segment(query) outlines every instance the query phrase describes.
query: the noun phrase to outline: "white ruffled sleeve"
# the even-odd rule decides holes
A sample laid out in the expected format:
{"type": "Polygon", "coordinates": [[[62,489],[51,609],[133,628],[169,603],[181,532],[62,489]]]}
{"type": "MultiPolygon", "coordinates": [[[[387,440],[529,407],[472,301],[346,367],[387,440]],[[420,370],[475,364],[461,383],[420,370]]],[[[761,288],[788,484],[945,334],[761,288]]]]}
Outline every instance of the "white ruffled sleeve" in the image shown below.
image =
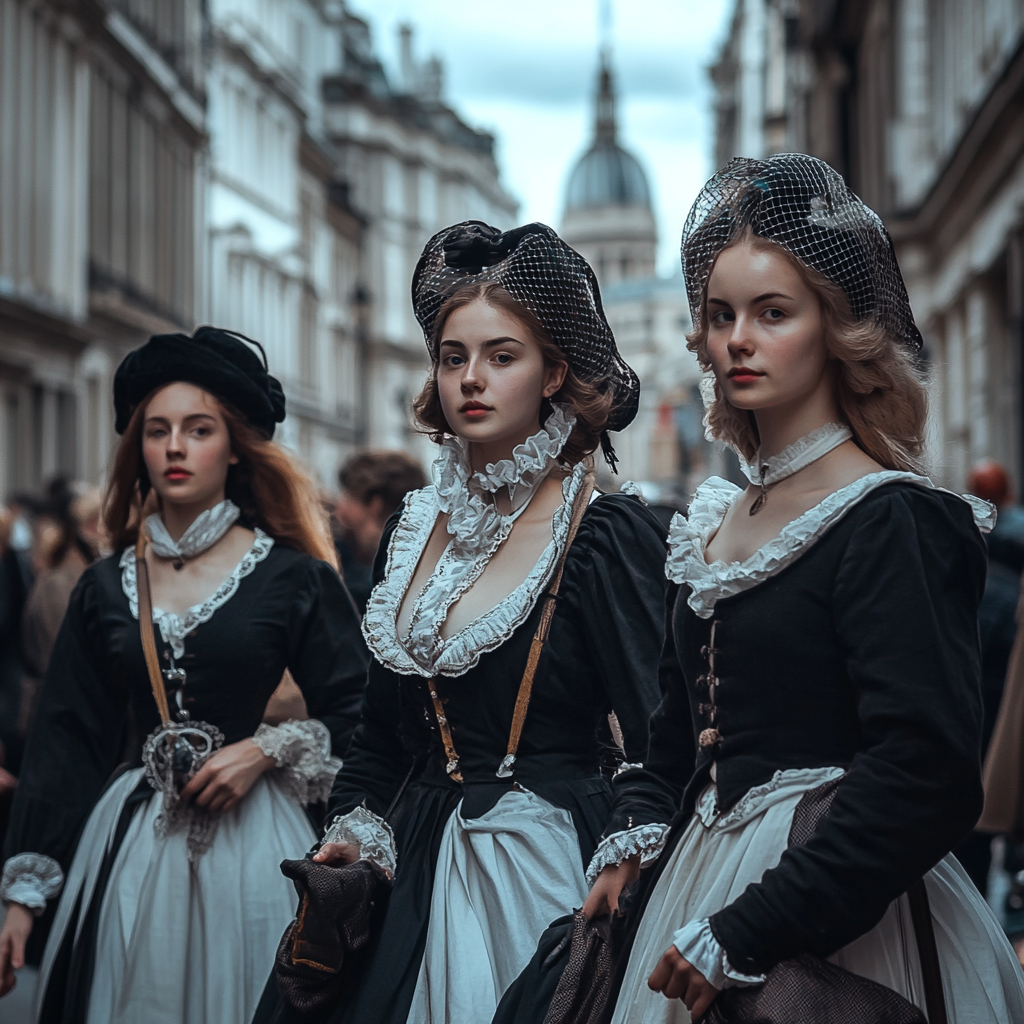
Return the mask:
{"type": "Polygon", "coordinates": [[[709,920],[705,918],[691,922],[673,934],[673,944],[682,956],[692,965],[699,970],[712,985],[719,990],[731,987],[743,987],[765,982],[765,975],[745,975],[735,970],[729,962],[726,952],[711,932],[709,920]]]}
{"type": "Polygon", "coordinates": [[[389,878],[393,878],[397,861],[394,833],[386,821],[364,807],[358,806],[346,814],[336,816],[325,832],[322,843],[349,843],[359,846],[361,858],[369,861],[383,870],[389,878]]]}
{"type": "Polygon", "coordinates": [[[37,917],[45,910],[47,901],[58,894],[64,882],[63,873],[58,863],[50,857],[34,853],[23,853],[7,859],[0,880],[0,899],[5,904],[14,902],[30,908],[37,917]]]}
{"type": "Polygon", "coordinates": [[[261,723],[252,739],[256,746],[267,756],[273,758],[289,788],[300,803],[308,804],[326,800],[330,794],[334,779],[342,764],[341,760],[333,756],[331,736],[327,726],[317,719],[287,720],[276,726],[261,723]]]}
{"type": "Polygon", "coordinates": [[[610,865],[617,865],[635,855],[640,854],[642,867],[656,859],[663,850],[670,826],[663,823],[651,823],[611,834],[599,844],[587,869],[586,880],[588,885],[592,886],[603,868],[610,865]]]}

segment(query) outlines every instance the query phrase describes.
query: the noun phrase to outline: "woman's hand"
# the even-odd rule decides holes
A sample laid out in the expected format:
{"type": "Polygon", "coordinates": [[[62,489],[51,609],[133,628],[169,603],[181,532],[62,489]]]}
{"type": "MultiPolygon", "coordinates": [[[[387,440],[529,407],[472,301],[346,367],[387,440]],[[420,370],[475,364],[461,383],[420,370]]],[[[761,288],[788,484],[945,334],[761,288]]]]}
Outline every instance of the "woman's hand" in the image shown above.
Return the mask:
{"type": "Polygon", "coordinates": [[[610,914],[619,910],[618,900],[623,890],[639,876],[640,866],[640,855],[636,854],[618,865],[606,865],[599,874],[582,908],[584,918],[589,921],[592,917],[610,914]]]}
{"type": "Polygon", "coordinates": [[[335,867],[339,867],[351,864],[360,859],[361,851],[359,845],[348,843],[325,843],[312,859],[316,862],[335,867]]]}
{"type": "Polygon", "coordinates": [[[221,749],[211,756],[180,793],[183,801],[194,800],[195,805],[204,808],[212,814],[222,814],[230,810],[240,802],[263,773],[276,766],[274,759],[264,754],[251,739],[245,739],[221,749]]]}
{"type": "Polygon", "coordinates": [[[648,980],[648,987],[654,991],[660,991],[669,999],[682,998],[694,1021],[700,1020],[720,991],[710,983],[707,978],[684,958],[673,944],[664,954],[648,980]]]}
{"type": "Polygon", "coordinates": [[[31,910],[18,903],[10,903],[7,908],[7,915],[3,928],[0,932],[0,997],[4,996],[14,988],[16,982],[15,971],[24,967],[25,957],[25,945],[34,925],[34,916],[31,910]]]}

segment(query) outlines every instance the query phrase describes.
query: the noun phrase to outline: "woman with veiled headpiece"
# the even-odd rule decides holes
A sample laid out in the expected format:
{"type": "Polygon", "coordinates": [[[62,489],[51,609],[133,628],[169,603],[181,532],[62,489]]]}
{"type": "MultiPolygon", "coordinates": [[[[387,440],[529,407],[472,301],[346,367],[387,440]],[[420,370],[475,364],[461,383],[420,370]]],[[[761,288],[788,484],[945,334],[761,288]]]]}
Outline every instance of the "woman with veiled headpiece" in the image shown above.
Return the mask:
{"type": "MultiPolygon", "coordinates": [[[[764,160],[735,160],[706,183],[683,228],[682,259],[694,323],[689,345],[708,372],[708,431],[735,448],[750,484],[744,489],[714,477],[698,488],[686,518],[677,515],[670,529],[671,618],[667,648],[675,661],[666,696],[654,719],[645,778],[622,797],[617,811],[661,800],[666,842],[655,867],[641,873],[639,902],[608,1020],[626,1022],[892,1022],[1024,1021],[1024,976],[990,909],[949,851],[971,830],[981,809],[978,607],[985,575],[984,529],[991,507],[935,487],[921,472],[927,397],[914,359],[921,343],[889,237],[880,221],[824,162],[789,153],[764,160]]],[[[605,908],[638,873],[634,859],[603,860],[584,912],[605,908]]]]}
{"type": "Polygon", "coordinates": [[[29,938],[38,949],[48,927],[32,1019],[49,1024],[247,1024],[257,1005],[281,930],[294,914],[294,889],[278,870],[282,858],[301,857],[316,839],[305,806],[325,799],[358,715],[367,660],[356,611],[338,575],[331,538],[312,482],[272,436],[285,414],[284,394],[246,338],[204,326],[191,335],[157,335],[122,361],[114,378],[114,401],[119,442],[103,515],[115,554],[86,568],[74,592],[45,674],[13,808],[0,889],[8,914],[0,939],[0,993],[10,990],[29,938]],[[304,694],[310,718],[268,724],[261,720],[286,669],[304,694]]]}
{"type": "MultiPolygon", "coordinates": [[[[652,513],[631,493],[594,495],[592,453],[635,417],[639,382],[617,353],[590,266],[548,227],[534,223],[503,234],[477,221],[442,230],[427,243],[413,278],[413,303],[433,361],[430,376],[413,408],[440,448],[431,486],[411,493],[385,530],[363,628],[373,657],[361,723],[331,795],[328,829],[316,862],[329,865],[370,858],[395,881],[385,910],[327,1013],[329,1021],[362,1024],[459,1024],[489,1021],[502,994],[530,959],[548,922],[580,906],[586,894],[584,868],[604,831],[620,831],[611,819],[612,788],[605,770],[610,712],[616,713],[626,760],[640,761],[646,752],[648,719],[659,697],[657,671],[664,615],[664,534],[652,513]]],[[[645,853],[645,836],[636,834],[629,849],[645,853]]]]}

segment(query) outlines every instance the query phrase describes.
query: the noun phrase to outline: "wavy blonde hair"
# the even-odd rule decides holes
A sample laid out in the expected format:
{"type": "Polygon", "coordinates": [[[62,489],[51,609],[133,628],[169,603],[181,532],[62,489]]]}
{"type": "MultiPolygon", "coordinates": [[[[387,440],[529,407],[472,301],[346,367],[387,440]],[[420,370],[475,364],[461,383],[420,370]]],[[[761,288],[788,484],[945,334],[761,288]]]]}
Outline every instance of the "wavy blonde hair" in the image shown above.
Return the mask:
{"type": "MultiPolygon", "coordinates": [[[[886,469],[921,472],[928,407],[926,386],[913,354],[873,320],[855,321],[845,294],[840,287],[777,244],[747,231],[729,245],[749,244],[756,250],[775,253],[785,258],[819,300],[824,339],[835,368],[835,397],[843,419],[849,426],[859,447],[886,469]]],[[[714,398],[704,418],[711,436],[732,446],[748,460],[754,457],[760,442],[754,414],[731,405],[714,381],[714,398]]],[[[707,284],[701,299],[699,326],[687,335],[687,348],[696,354],[703,371],[711,371],[708,346],[707,284]]]]}

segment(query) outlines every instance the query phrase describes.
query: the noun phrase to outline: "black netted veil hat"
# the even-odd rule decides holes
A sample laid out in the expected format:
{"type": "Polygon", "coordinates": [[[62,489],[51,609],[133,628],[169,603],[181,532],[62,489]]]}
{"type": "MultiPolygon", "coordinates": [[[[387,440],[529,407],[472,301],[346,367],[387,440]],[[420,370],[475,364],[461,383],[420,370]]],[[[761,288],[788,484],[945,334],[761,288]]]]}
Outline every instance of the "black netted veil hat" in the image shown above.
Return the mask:
{"type": "Polygon", "coordinates": [[[466,221],[441,230],[427,242],[413,275],[412,298],[415,313],[430,347],[438,313],[446,299],[464,285],[495,281],[537,316],[579,379],[615,396],[606,429],[620,431],[632,421],[638,409],[640,385],[636,375],[620,356],[604,313],[597,280],[588,262],[545,224],[531,223],[503,233],[479,221],[466,221]]]}
{"type": "Polygon", "coordinates": [[[896,340],[918,351],[923,341],[915,322],[891,240],[880,218],[850,190],[841,176],[824,161],[802,154],[780,154],[761,160],[734,158],[702,187],[683,228],[681,251],[682,265],[694,326],[699,326],[708,278],[717,255],[745,230],[782,246],[809,267],[821,273],[844,291],[855,319],[876,321],[896,340]]]}
{"type": "Polygon", "coordinates": [[[261,346],[242,335],[210,326],[202,326],[190,336],[181,333],[152,336],[146,344],[128,354],[117,368],[114,379],[115,430],[123,434],[138,404],[157,387],[176,382],[190,383],[202,388],[236,409],[254,426],[269,438],[273,436],[275,425],[285,419],[285,398],[280,382],[268,373],[266,358],[261,346]],[[256,345],[262,354],[261,358],[246,342],[256,345]]]}

